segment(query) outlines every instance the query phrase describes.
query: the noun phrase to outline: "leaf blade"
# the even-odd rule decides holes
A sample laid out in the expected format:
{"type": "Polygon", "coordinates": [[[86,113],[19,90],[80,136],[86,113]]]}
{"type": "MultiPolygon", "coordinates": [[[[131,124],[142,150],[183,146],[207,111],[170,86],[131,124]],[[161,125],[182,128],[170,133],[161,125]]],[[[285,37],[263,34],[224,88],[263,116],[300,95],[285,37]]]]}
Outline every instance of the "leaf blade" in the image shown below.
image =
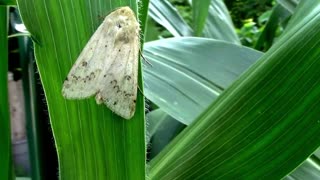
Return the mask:
{"type": "Polygon", "coordinates": [[[238,178],[252,179],[261,178],[268,179],[273,178],[277,179],[281,178],[291,171],[302,162],[314,151],[318,148],[320,140],[320,129],[318,115],[320,108],[320,76],[318,72],[320,64],[320,52],[316,47],[320,47],[320,19],[319,2],[310,2],[300,5],[299,12],[310,12],[302,22],[296,22],[297,26],[289,31],[256,63],[246,72],[212,104],[206,112],[201,115],[195,123],[188,127],[151,162],[150,178],[168,178],[173,177],[178,179],[199,178],[214,178],[219,179],[238,178]]]}
{"type": "MultiPolygon", "coordinates": [[[[126,121],[115,115],[104,106],[98,106],[93,98],[87,100],[73,101],[65,100],[61,95],[62,84],[76,58],[94,31],[100,23],[99,16],[104,15],[117,7],[128,5],[137,13],[137,4],[133,3],[129,0],[123,1],[82,1],[78,3],[71,1],[57,1],[51,2],[40,0],[31,1],[19,0],[18,3],[22,18],[26,26],[32,35],[39,43],[35,45],[35,51],[36,59],[48,104],[51,124],[58,153],[59,163],[59,177],[65,179],[114,179],[118,178],[129,179],[132,177],[145,178],[144,108],[144,103],[142,95],[138,96],[135,116],[130,121],[126,121]]],[[[139,71],[139,83],[142,88],[142,79],[139,71]]]]}

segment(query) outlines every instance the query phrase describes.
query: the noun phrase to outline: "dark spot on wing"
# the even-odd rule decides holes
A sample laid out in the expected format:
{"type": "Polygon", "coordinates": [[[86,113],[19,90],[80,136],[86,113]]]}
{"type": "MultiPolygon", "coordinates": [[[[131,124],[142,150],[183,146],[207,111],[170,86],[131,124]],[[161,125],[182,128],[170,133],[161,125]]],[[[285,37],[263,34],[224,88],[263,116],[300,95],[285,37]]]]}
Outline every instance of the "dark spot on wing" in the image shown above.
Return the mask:
{"type": "Polygon", "coordinates": [[[125,43],[126,44],[130,42],[130,39],[128,35],[123,31],[119,31],[116,36],[116,38],[115,42],[117,43],[121,43],[121,44],[125,43]]]}
{"type": "Polygon", "coordinates": [[[134,99],[133,102],[136,103],[136,99],[134,99]]]}
{"type": "Polygon", "coordinates": [[[127,80],[130,80],[131,78],[131,76],[129,75],[127,75],[123,77],[127,80]]]}
{"type": "Polygon", "coordinates": [[[117,51],[120,52],[122,50],[120,49],[117,51]]]}
{"type": "Polygon", "coordinates": [[[89,76],[86,76],[86,77],[90,82],[90,80],[95,78],[96,77],[94,72],[91,72],[89,76]]]}
{"type": "Polygon", "coordinates": [[[108,76],[106,75],[105,73],[104,77],[108,76]]]}
{"type": "Polygon", "coordinates": [[[78,80],[78,77],[74,75],[72,75],[72,78],[76,80],[78,80]]]}
{"type": "Polygon", "coordinates": [[[117,26],[119,29],[122,28],[121,24],[119,23],[118,22],[117,26]]]}
{"type": "Polygon", "coordinates": [[[117,84],[117,80],[113,80],[109,82],[111,83],[109,84],[117,84]]]}
{"type": "Polygon", "coordinates": [[[108,47],[106,43],[105,47],[108,47]]]}
{"type": "Polygon", "coordinates": [[[117,85],[116,85],[112,88],[119,90],[119,86],[117,85]]]}
{"type": "Polygon", "coordinates": [[[82,66],[85,66],[83,67],[87,66],[88,63],[85,61],[83,61],[82,64],[82,66]]]}
{"type": "Polygon", "coordinates": [[[115,105],[117,104],[117,101],[116,101],[112,104],[115,105]]]}

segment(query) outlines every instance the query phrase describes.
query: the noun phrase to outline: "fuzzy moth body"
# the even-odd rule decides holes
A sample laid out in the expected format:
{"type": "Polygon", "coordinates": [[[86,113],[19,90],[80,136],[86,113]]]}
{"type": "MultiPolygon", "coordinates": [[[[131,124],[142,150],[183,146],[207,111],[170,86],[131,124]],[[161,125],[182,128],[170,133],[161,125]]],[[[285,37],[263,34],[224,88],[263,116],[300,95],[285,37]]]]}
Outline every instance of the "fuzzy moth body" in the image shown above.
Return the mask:
{"type": "Polygon", "coordinates": [[[140,44],[139,39],[139,24],[133,11],[128,7],[121,7],[108,15],[92,36],[82,51],[69,73],[63,85],[62,92],[63,96],[67,99],[81,99],[88,98],[94,95],[97,103],[101,104],[103,103],[116,114],[126,119],[130,119],[134,115],[137,95],[137,89],[138,61],[140,44]]]}

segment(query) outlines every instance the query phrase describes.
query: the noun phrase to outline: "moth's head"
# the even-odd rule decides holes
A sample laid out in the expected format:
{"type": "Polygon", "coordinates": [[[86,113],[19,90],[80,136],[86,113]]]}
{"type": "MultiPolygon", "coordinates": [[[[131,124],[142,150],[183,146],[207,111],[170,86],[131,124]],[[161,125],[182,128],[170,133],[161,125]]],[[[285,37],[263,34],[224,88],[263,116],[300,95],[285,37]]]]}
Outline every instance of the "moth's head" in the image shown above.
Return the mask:
{"type": "Polygon", "coordinates": [[[127,7],[122,7],[114,11],[112,16],[114,17],[112,19],[114,24],[117,28],[119,32],[121,31],[125,31],[125,33],[131,32],[136,33],[135,31],[139,32],[139,24],[136,19],[135,13],[129,7],[125,6],[127,7]]]}
{"type": "Polygon", "coordinates": [[[117,17],[122,17],[127,19],[128,20],[134,20],[136,19],[136,15],[135,14],[130,7],[126,6],[125,7],[121,7],[115,10],[112,14],[114,14],[116,18],[117,17]]]}
{"type": "Polygon", "coordinates": [[[119,14],[125,16],[130,16],[128,17],[134,16],[135,18],[135,15],[133,11],[132,11],[130,7],[126,6],[124,7],[122,7],[117,10],[118,12],[119,10],[119,14]]]}

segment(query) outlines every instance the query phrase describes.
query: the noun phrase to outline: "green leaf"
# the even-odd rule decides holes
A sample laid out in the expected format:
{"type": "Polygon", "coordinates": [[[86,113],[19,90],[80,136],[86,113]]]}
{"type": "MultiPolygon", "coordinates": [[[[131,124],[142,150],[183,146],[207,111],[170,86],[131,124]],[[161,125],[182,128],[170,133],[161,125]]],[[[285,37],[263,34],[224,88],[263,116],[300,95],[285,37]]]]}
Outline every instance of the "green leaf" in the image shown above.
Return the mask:
{"type": "MultiPolygon", "coordinates": [[[[306,20],[304,19],[311,18],[307,16],[310,16],[317,12],[317,9],[315,9],[314,4],[319,2],[319,0],[318,0],[314,2],[309,2],[308,4],[308,0],[300,0],[301,2],[299,3],[304,5],[302,6],[309,11],[301,11],[303,10],[298,11],[298,9],[295,9],[294,17],[293,15],[291,18],[289,19],[291,19],[288,23],[285,30],[282,35],[283,36],[290,32],[289,30],[295,28],[298,21],[299,22],[306,23],[306,20]],[[307,12],[309,13],[306,13],[307,12]]],[[[297,1],[295,0],[286,0],[289,1],[297,1]]]]}
{"type": "MultiPolygon", "coordinates": [[[[144,101],[143,96],[139,93],[136,106],[135,116],[130,121],[124,120],[113,113],[103,105],[97,105],[93,97],[87,100],[65,100],[62,96],[61,91],[63,82],[78,55],[102,20],[100,17],[106,15],[117,7],[129,5],[137,14],[137,4],[131,0],[116,1],[81,1],[77,2],[71,1],[56,1],[36,0],[32,1],[22,0],[17,0],[23,21],[36,43],[34,45],[36,60],[48,105],[51,124],[59,159],[59,178],[64,179],[145,179],[145,142],[144,101]]],[[[141,72],[139,72],[139,85],[142,89],[142,83],[141,72]]],[[[146,16],[146,14],[140,14],[139,17],[146,16]]],[[[148,6],[143,3],[142,6],[148,6]]]]}
{"type": "Polygon", "coordinates": [[[148,113],[146,116],[147,116],[148,124],[147,131],[148,129],[148,139],[150,139],[157,130],[163,120],[164,122],[168,115],[160,109],[157,109],[153,111],[148,113]]]}
{"type": "Polygon", "coordinates": [[[151,62],[152,67],[144,69],[144,78],[146,86],[145,93],[146,97],[159,106],[164,111],[181,122],[188,125],[205,110],[224,89],[228,86],[243,72],[263,54],[260,52],[244,47],[222,41],[203,38],[187,37],[180,37],[161,40],[145,43],[144,56],[151,62]]]}
{"type": "Polygon", "coordinates": [[[158,31],[156,23],[151,19],[148,19],[147,22],[145,34],[145,42],[149,42],[150,41],[159,39],[159,36],[160,32],[158,31]]]}
{"type": "Polygon", "coordinates": [[[148,114],[148,121],[151,127],[152,128],[148,128],[150,134],[148,134],[151,138],[152,136],[150,143],[152,148],[151,149],[149,154],[149,158],[151,159],[155,157],[158,153],[162,151],[165,146],[186,127],[186,126],[178,121],[177,121],[170,116],[168,115],[160,109],[158,109],[148,114]]]}
{"type": "Polygon", "coordinates": [[[211,2],[209,8],[209,12],[203,32],[204,36],[205,37],[222,40],[233,43],[237,44],[241,44],[239,39],[235,31],[235,29],[230,16],[227,8],[222,0],[211,0],[211,2]]]}
{"type": "Polygon", "coordinates": [[[211,0],[194,0],[192,1],[193,13],[193,21],[195,33],[195,36],[202,36],[202,32],[205,25],[206,20],[208,15],[208,11],[211,0]]]}
{"type": "Polygon", "coordinates": [[[300,0],[278,0],[276,1],[280,4],[290,12],[292,13],[294,12],[296,7],[298,4],[300,0]]]}
{"type": "Polygon", "coordinates": [[[285,179],[283,180],[301,179],[320,179],[319,162],[319,158],[318,158],[314,155],[313,155],[310,157],[304,162],[296,169],[289,175],[282,179],[285,179]]]}
{"type": "MultiPolygon", "coordinates": [[[[139,12],[138,17],[140,24],[141,31],[142,31],[144,35],[145,35],[147,23],[148,15],[147,17],[149,6],[149,0],[141,0],[139,1],[138,1],[141,6],[139,7],[138,14],[139,12]]],[[[143,50],[142,46],[143,47],[144,38],[141,38],[141,47],[143,50]]],[[[130,2],[131,4],[131,1],[130,2]]]]}
{"type": "Polygon", "coordinates": [[[272,45],[276,35],[277,28],[281,22],[288,18],[291,14],[282,6],[278,4],[273,8],[272,13],[265,27],[259,37],[259,38],[256,43],[254,48],[258,50],[265,50],[269,49],[272,45]]]}
{"type": "Polygon", "coordinates": [[[305,1],[297,7],[297,12],[308,12],[303,20],[292,22],[297,25],[287,31],[285,35],[247,71],[220,96],[198,119],[175,138],[150,164],[150,179],[192,179],[196,178],[217,179],[280,179],[293,170],[320,146],[320,123],[319,119],[320,103],[320,76],[319,72],[320,64],[320,1],[305,1]]]}
{"type": "Polygon", "coordinates": [[[0,179],[11,179],[11,147],[10,124],[9,108],[8,89],[8,38],[7,40],[8,32],[8,10],[6,6],[0,6],[0,55],[1,59],[0,64],[0,90],[1,94],[0,99],[0,126],[1,130],[0,145],[0,160],[1,164],[0,173],[0,179]]]}
{"type": "Polygon", "coordinates": [[[16,1],[14,0],[0,0],[0,6],[7,5],[16,5],[16,1]]]}
{"type": "Polygon", "coordinates": [[[151,0],[150,5],[149,15],[158,23],[168,30],[172,35],[176,37],[185,36],[193,36],[193,35],[228,41],[236,44],[240,44],[240,41],[235,31],[231,18],[227,9],[223,1],[221,0],[212,0],[209,2],[210,6],[208,8],[208,4],[207,0],[203,1],[197,0],[193,1],[194,19],[195,32],[189,27],[178,13],[176,9],[166,0],[160,1],[155,0],[151,0]],[[208,9],[208,12],[205,10],[208,9]]]}
{"type": "Polygon", "coordinates": [[[149,10],[149,14],[156,22],[160,24],[169,31],[172,35],[177,37],[182,36],[191,36],[193,35],[193,31],[189,26],[178,13],[178,11],[166,0],[160,0],[162,1],[156,0],[152,0],[150,1],[149,10]]]}
{"type": "MultiPolygon", "coordinates": [[[[46,148],[48,147],[42,148],[47,145],[43,143],[43,131],[42,127],[48,128],[47,122],[40,116],[41,112],[45,111],[41,106],[43,101],[42,96],[38,95],[44,93],[37,88],[39,81],[39,77],[37,73],[37,69],[33,56],[29,54],[33,50],[32,43],[31,39],[26,37],[18,36],[17,39],[19,43],[19,52],[20,60],[21,74],[23,85],[23,98],[26,123],[27,135],[27,139],[26,146],[28,146],[31,174],[31,179],[39,180],[45,176],[45,165],[48,159],[42,159],[47,153],[43,151],[48,149],[46,148]]],[[[16,20],[10,23],[22,23],[16,20]]]]}

